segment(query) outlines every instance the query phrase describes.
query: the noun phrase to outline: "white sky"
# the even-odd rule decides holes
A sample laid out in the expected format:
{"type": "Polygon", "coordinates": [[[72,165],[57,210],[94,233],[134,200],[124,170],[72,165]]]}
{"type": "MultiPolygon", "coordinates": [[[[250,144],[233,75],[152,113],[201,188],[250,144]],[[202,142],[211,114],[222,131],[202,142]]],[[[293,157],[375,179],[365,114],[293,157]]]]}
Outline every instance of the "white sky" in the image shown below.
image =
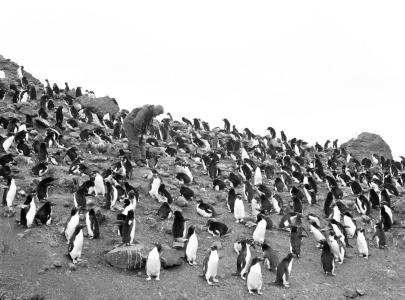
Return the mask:
{"type": "Polygon", "coordinates": [[[116,98],[122,108],[130,109],[147,103],[160,104],[177,119],[198,117],[209,122],[211,126],[223,126],[222,118],[227,117],[240,131],[248,126],[254,133],[265,134],[268,126],[274,127],[277,132],[284,130],[288,138],[297,137],[312,143],[338,138],[341,143],[364,131],[380,134],[391,147],[395,156],[405,154],[405,141],[403,134],[405,127],[404,109],[405,83],[405,2],[401,1],[228,1],[64,1],[37,1],[5,1],[1,5],[0,27],[1,31],[0,54],[15,61],[41,80],[46,78],[62,87],[66,80],[71,87],[79,86],[95,91],[97,96],[109,95],[116,98]]]}

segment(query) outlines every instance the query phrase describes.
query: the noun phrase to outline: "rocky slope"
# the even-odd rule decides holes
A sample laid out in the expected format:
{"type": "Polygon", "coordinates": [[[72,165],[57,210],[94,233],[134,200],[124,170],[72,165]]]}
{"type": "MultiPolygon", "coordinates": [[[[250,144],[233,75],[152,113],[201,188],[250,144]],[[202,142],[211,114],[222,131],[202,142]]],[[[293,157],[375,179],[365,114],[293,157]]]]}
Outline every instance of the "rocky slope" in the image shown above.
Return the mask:
{"type": "MultiPolygon", "coordinates": [[[[273,166],[274,175],[263,176],[263,183],[273,196],[276,192],[283,199],[284,207],[294,209],[291,194],[286,190],[275,192],[275,180],[286,173],[292,174],[288,170],[295,162],[307,175],[315,177],[310,169],[317,155],[327,175],[332,176],[332,171],[339,172],[343,164],[353,171],[357,168],[352,162],[346,163],[346,159],[338,149],[326,149],[318,152],[302,143],[300,147],[291,147],[291,140],[282,147],[270,147],[272,140],[262,148],[267,156],[259,154],[260,147],[254,147],[256,140],[245,135],[239,139],[225,131],[197,130],[179,121],[171,121],[168,139],[148,144],[149,165],[159,161],[155,167],[173,198],[172,209],[181,211],[197,229],[199,244],[197,259],[198,266],[192,267],[177,259],[183,255],[183,250],[174,250],[171,232],[172,220],[161,220],[156,214],[160,204],[148,195],[151,168],[135,168],[130,183],[141,193],[136,209],[136,245],[132,246],[144,257],[157,241],[163,245],[162,256],[173,265],[181,262],[180,266],[163,270],[160,281],[146,282],[144,270],[135,268],[132,257],[125,256],[131,268],[127,270],[121,258],[112,257],[111,250],[127,252],[132,248],[122,247],[114,248],[121,242],[116,225],[117,211],[103,209],[106,198],[101,196],[88,196],[86,201],[98,211],[101,235],[99,239],[85,239],[81,263],[73,265],[67,257],[67,244],[62,232],[73,205],[73,194],[93,171],[105,171],[119,161],[119,150],[125,150],[128,142],[122,136],[114,137],[114,130],[101,123],[103,111],[93,110],[81,111],[77,128],[68,128],[66,121],[74,118],[70,115],[71,107],[79,107],[80,101],[74,93],[53,95],[42,104],[40,98],[46,92],[35,78],[28,77],[28,82],[36,87],[38,100],[25,103],[12,103],[12,94],[0,102],[0,115],[8,120],[14,117],[24,122],[27,114],[33,117],[32,128],[28,126],[29,136],[27,144],[32,152],[27,156],[17,155],[16,144],[12,145],[9,150],[15,157],[16,164],[9,164],[18,192],[11,212],[5,207],[1,207],[0,226],[0,299],[123,299],[136,298],[159,299],[255,299],[247,291],[246,282],[234,275],[237,256],[233,250],[233,243],[242,237],[252,237],[255,223],[250,203],[243,201],[247,214],[244,224],[236,223],[226,204],[229,182],[225,191],[213,190],[213,179],[208,176],[199,155],[212,153],[192,136],[192,132],[201,134],[201,139],[213,144],[220,140],[217,153],[222,155],[216,167],[222,171],[220,179],[225,180],[231,172],[239,174],[236,162],[231,156],[240,154],[219,150],[234,147],[241,141],[246,145],[252,161],[259,166],[273,166]],[[32,169],[37,163],[38,156],[33,150],[34,141],[44,141],[51,127],[61,133],[58,142],[50,144],[48,152],[59,164],[49,163],[49,172],[42,177],[52,176],[56,179],[49,191],[48,200],[54,203],[52,224],[48,226],[35,226],[27,229],[18,224],[20,208],[29,192],[36,188],[41,177],[33,175],[32,169]],[[222,238],[210,236],[205,227],[207,220],[196,213],[197,198],[213,206],[218,214],[217,219],[230,227],[232,233],[222,238]],[[201,276],[203,259],[212,244],[219,247],[219,285],[210,288],[201,276]],[[185,185],[193,190],[196,196],[192,202],[180,197],[181,182],[175,178],[179,170],[179,161],[185,161],[190,167],[195,181],[185,185]],[[72,164],[65,152],[75,146],[78,154],[85,160],[82,174],[69,174],[72,164]],[[55,111],[58,106],[63,106],[64,119],[62,128],[56,125],[55,111]],[[96,132],[101,129],[111,142],[99,135],[82,138],[83,131],[96,132]],[[35,117],[42,106],[48,114],[47,119],[35,117]],[[177,150],[177,156],[166,155],[167,145],[177,150]],[[332,169],[327,167],[329,156],[334,158],[332,169]],[[285,158],[287,153],[292,163],[290,165],[285,158]],[[51,99],[55,108],[48,107],[51,99]]],[[[368,299],[400,299],[405,297],[402,281],[405,277],[404,228],[396,227],[387,233],[388,247],[380,250],[373,241],[369,241],[371,257],[367,260],[358,256],[355,239],[349,239],[354,248],[348,248],[345,262],[336,266],[336,277],[325,276],[320,265],[320,252],[311,234],[303,239],[301,258],[294,259],[290,289],[274,286],[275,274],[262,267],[264,282],[264,297],[279,299],[339,299],[361,297],[368,299]]],[[[279,224],[283,216],[273,212],[267,216],[272,220],[273,229],[266,232],[266,240],[276,251],[282,260],[290,250],[289,241],[290,233],[279,229],[279,224]]],[[[373,235],[370,220],[379,218],[379,211],[373,208],[369,216],[361,216],[354,208],[354,197],[350,188],[338,182],[343,195],[342,202],[346,204],[360,226],[366,229],[368,238],[373,235]]],[[[317,182],[317,205],[310,206],[303,198],[303,214],[315,213],[320,217],[322,229],[329,224],[323,213],[324,200],[329,192],[327,182],[317,182]]],[[[402,208],[404,199],[401,186],[399,196],[392,196],[392,206],[402,208]]],[[[394,210],[394,216],[399,225],[404,219],[404,211],[394,210]]],[[[16,70],[18,66],[8,61],[0,69],[16,70]]],[[[253,256],[262,256],[261,246],[252,249],[253,256]]],[[[5,137],[10,131],[10,127],[0,128],[0,134],[5,137]]],[[[303,190],[303,184],[292,182],[287,185],[303,190]]],[[[378,174],[382,173],[381,166],[376,165],[370,170],[378,174]]],[[[9,79],[15,82],[17,76],[12,71],[9,79]]],[[[308,231],[309,223],[304,217],[303,226],[308,231]]],[[[366,196],[370,187],[362,183],[366,196]]],[[[243,194],[242,185],[235,190],[243,194]]],[[[118,211],[123,203],[116,205],[118,211]]],[[[403,169],[397,169],[400,175],[403,169]]]]}
{"type": "Polygon", "coordinates": [[[383,156],[388,159],[392,159],[392,154],[391,150],[389,146],[379,135],[367,132],[363,132],[357,137],[352,139],[341,145],[343,147],[357,159],[360,161],[364,158],[371,158],[373,154],[377,154],[379,157],[383,156]]]}

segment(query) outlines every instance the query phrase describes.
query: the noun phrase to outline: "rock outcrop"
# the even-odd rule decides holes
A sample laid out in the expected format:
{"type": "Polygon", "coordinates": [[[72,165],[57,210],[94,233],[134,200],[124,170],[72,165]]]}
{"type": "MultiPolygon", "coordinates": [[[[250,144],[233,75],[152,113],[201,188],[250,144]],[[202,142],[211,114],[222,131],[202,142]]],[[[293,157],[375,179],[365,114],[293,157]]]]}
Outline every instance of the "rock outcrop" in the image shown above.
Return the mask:
{"type": "MultiPolygon", "coordinates": [[[[17,74],[17,70],[19,67],[19,65],[9,59],[4,58],[1,54],[0,56],[0,71],[4,71],[5,74],[5,78],[0,80],[0,88],[2,88],[6,90],[6,92],[9,88],[9,85],[13,83],[19,82],[19,79],[17,74]]],[[[42,85],[42,83],[28,72],[24,70],[24,74],[27,78],[29,84],[34,84],[32,85],[38,86],[42,85]]]]}
{"type": "Polygon", "coordinates": [[[393,159],[391,150],[389,146],[379,135],[367,132],[363,132],[357,137],[352,139],[345,143],[340,146],[345,148],[352,156],[361,161],[364,158],[371,158],[372,154],[376,154],[379,156],[383,156],[387,159],[393,159]]]}
{"type": "Polygon", "coordinates": [[[101,116],[107,113],[109,113],[113,115],[120,111],[120,109],[116,100],[107,96],[98,98],[91,98],[84,95],[76,99],[78,100],[83,107],[87,108],[92,112],[96,114],[101,116]]]}

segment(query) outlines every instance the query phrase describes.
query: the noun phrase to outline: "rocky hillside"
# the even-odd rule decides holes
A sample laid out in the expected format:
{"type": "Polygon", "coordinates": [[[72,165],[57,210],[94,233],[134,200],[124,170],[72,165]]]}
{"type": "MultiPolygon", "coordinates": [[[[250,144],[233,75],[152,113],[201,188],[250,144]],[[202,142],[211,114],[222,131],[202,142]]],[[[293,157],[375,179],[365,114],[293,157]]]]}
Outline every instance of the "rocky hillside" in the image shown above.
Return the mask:
{"type": "Polygon", "coordinates": [[[267,264],[260,264],[264,282],[263,293],[265,298],[286,299],[340,299],[362,297],[366,299],[404,299],[403,281],[405,277],[404,202],[405,161],[395,162],[387,155],[387,162],[359,162],[350,158],[349,154],[360,160],[356,153],[337,147],[316,148],[306,144],[302,139],[280,136],[271,130],[269,135],[263,138],[256,136],[247,129],[240,133],[226,124],[225,129],[213,130],[205,122],[167,119],[156,121],[146,136],[148,167],[141,168],[134,166],[132,177],[128,178],[121,162],[128,155],[127,142],[121,123],[127,111],[121,111],[113,98],[92,98],[91,94],[79,95],[75,89],[47,88],[26,72],[28,84],[22,86],[16,74],[17,64],[1,58],[0,70],[7,70],[5,80],[0,80],[6,95],[0,102],[0,174],[3,198],[8,195],[10,178],[14,179],[17,191],[14,201],[2,204],[0,216],[0,299],[129,299],[134,298],[157,299],[256,299],[247,291],[247,284],[237,272],[237,255],[233,245],[243,240],[255,240],[250,250],[253,257],[263,257],[262,242],[253,236],[259,215],[265,222],[265,243],[271,247],[280,261],[292,251],[294,255],[289,288],[275,284],[276,273],[267,269],[267,264]],[[197,266],[191,266],[184,261],[184,239],[173,237],[173,218],[161,218],[157,212],[167,200],[172,211],[179,211],[187,220],[187,227],[194,224],[198,239],[197,266]],[[336,237],[341,248],[346,250],[342,264],[336,263],[335,276],[326,276],[321,264],[321,252],[310,229],[313,221],[318,220],[322,234],[329,239],[336,237]],[[80,223],[84,226],[85,238],[80,262],[74,264],[69,257],[64,228],[75,205],[80,207],[80,223]],[[33,195],[37,212],[48,200],[52,205],[52,221],[47,225],[39,223],[29,227],[21,224],[21,213],[28,195],[33,195]],[[135,245],[126,246],[118,234],[119,214],[124,212],[125,203],[135,204],[135,245]],[[163,269],[159,281],[147,281],[144,268],[147,255],[156,242],[162,245],[161,259],[163,269]],[[219,252],[218,283],[210,287],[202,276],[204,259],[213,245],[219,252]],[[355,221],[357,228],[365,230],[370,256],[366,259],[359,255],[356,237],[349,236],[344,246],[342,239],[350,220],[355,221]],[[85,214],[93,208],[100,227],[100,237],[90,239],[85,214]],[[92,189],[82,189],[96,180],[97,174],[102,176],[103,186],[117,193],[95,194],[92,189]],[[211,236],[207,220],[217,220],[229,228],[224,236],[211,236]],[[246,212],[241,222],[235,222],[235,215],[227,210],[237,198],[246,212]],[[386,239],[386,246],[376,243],[373,224],[384,220],[381,233],[386,239]],[[290,248],[291,228],[296,228],[304,236],[290,248]],[[40,194],[40,182],[52,176],[48,193],[40,194]],[[152,197],[151,186],[154,176],[160,180],[159,192],[152,197]],[[392,210],[394,225],[381,215],[383,209],[392,210]],[[342,232],[339,236],[331,222],[338,219],[343,223],[342,232]],[[131,187],[139,194],[138,201],[131,202],[131,187]],[[24,97],[24,90],[34,90],[37,97],[24,97]],[[79,204],[77,195],[84,191],[84,202],[79,204]],[[201,200],[209,206],[202,213],[201,200]],[[115,194],[117,198],[117,204],[110,206],[115,194]],[[375,200],[372,189],[380,196],[375,200]]]}
{"type": "Polygon", "coordinates": [[[389,146],[379,135],[367,132],[363,132],[357,137],[352,139],[341,145],[343,147],[356,158],[360,161],[364,158],[368,158],[371,159],[372,155],[375,154],[379,156],[383,156],[388,159],[393,159],[391,150],[389,146]]]}

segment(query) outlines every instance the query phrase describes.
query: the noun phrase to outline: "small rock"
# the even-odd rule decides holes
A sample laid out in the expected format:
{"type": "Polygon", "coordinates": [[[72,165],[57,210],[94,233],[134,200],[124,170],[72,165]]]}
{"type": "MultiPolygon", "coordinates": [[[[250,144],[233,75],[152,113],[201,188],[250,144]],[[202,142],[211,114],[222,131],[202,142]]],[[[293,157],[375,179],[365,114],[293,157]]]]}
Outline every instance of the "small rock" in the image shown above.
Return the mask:
{"type": "Polygon", "coordinates": [[[89,266],[88,262],[87,260],[83,260],[79,262],[78,263],[77,265],[83,268],[88,268],[89,266]]]}
{"type": "Polygon", "coordinates": [[[187,293],[183,293],[180,295],[180,299],[188,299],[188,297],[187,293]]]}
{"type": "Polygon", "coordinates": [[[75,264],[71,263],[69,263],[69,270],[72,271],[76,271],[77,270],[77,266],[75,264]]]}
{"type": "Polygon", "coordinates": [[[21,239],[26,235],[23,233],[19,233],[18,235],[17,233],[17,238],[20,239],[21,239]]]}
{"type": "Polygon", "coordinates": [[[178,206],[180,207],[184,207],[188,206],[188,202],[187,201],[184,197],[180,196],[174,203],[178,206]]]}
{"type": "Polygon", "coordinates": [[[37,274],[39,275],[43,275],[47,272],[45,270],[41,269],[40,269],[37,274]]]}
{"type": "Polygon", "coordinates": [[[345,292],[342,294],[347,298],[354,298],[358,296],[358,294],[356,290],[346,289],[345,288],[345,292]]]}
{"type": "Polygon", "coordinates": [[[222,243],[220,241],[216,241],[214,242],[213,242],[211,246],[216,246],[218,250],[221,250],[222,248],[222,243]]]}
{"type": "Polygon", "coordinates": [[[400,278],[397,272],[393,270],[385,270],[386,274],[386,276],[392,280],[397,281],[401,280],[400,279],[400,278]]]}
{"type": "Polygon", "coordinates": [[[4,253],[6,249],[6,245],[5,245],[4,241],[0,241],[0,253],[4,253]]]}
{"type": "Polygon", "coordinates": [[[53,262],[53,266],[57,268],[61,268],[62,266],[62,262],[59,260],[57,260],[53,262]]]}
{"type": "Polygon", "coordinates": [[[356,288],[356,291],[359,296],[361,296],[365,295],[365,290],[360,288],[356,288]]]}

